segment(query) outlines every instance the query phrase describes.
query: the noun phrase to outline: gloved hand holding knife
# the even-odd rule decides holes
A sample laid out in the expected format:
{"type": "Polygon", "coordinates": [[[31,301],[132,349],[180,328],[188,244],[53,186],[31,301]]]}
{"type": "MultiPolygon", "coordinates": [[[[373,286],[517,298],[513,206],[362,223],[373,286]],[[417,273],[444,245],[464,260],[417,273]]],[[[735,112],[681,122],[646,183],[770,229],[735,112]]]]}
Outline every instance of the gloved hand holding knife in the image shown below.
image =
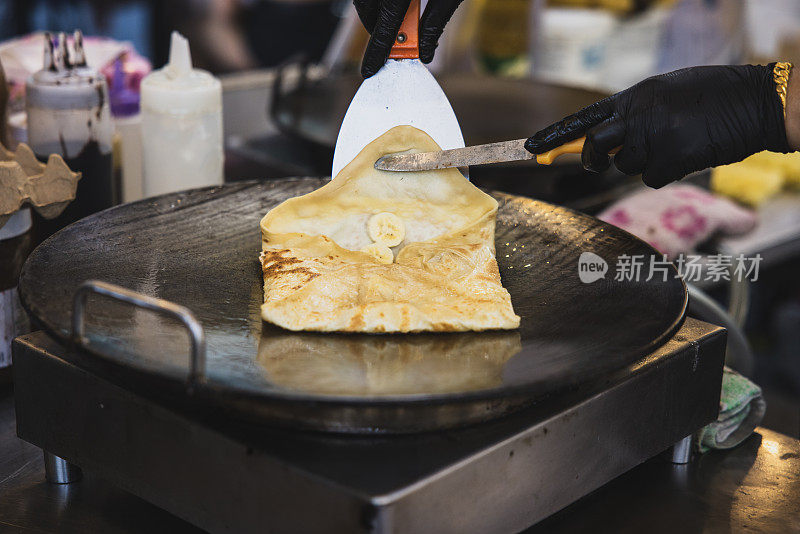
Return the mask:
{"type": "Polygon", "coordinates": [[[532,153],[540,154],[582,136],[587,136],[582,151],[582,161],[585,169],[601,172],[610,166],[609,154],[616,146],[621,148],[613,157],[614,165],[623,173],[631,175],[640,174],[647,185],[659,187],[705,168],[736,162],[762,150],[789,152],[800,148],[800,87],[789,85],[786,106],[786,120],[779,91],[782,82],[776,82],[775,63],[767,65],[707,66],[688,68],[649,78],[623,91],[589,106],[534,134],[524,145],[532,153]]]}
{"type": "Polygon", "coordinates": [[[791,63],[774,63],[766,66],[758,65],[692,67],[649,78],[623,91],[589,106],[541,130],[529,138],[425,154],[389,155],[376,161],[376,168],[401,171],[420,170],[531,159],[547,164],[562,153],[581,153],[584,168],[597,172],[607,169],[612,161],[621,172],[632,175],[641,173],[645,184],[660,187],[698,170],[739,161],[761,150],[788,152],[800,149],[800,82],[791,83],[791,63]]]}

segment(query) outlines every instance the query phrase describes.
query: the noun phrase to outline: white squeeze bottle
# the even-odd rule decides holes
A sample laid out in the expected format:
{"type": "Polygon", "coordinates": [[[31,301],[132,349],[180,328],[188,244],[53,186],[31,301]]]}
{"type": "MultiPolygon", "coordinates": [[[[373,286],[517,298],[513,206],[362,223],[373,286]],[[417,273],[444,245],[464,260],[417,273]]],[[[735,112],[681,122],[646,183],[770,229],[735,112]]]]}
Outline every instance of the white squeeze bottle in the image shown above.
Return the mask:
{"type": "Polygon", "coordinates": [[[192,68],[188,41],[177,32],[172,32],[169,63],[162,68],[147,75],[141,82],[142,142],[143,172],[143,192],[146,197],[197,187],[223,184],[223,148],[221,84],[219,80],[206,71],[192,68]]]}

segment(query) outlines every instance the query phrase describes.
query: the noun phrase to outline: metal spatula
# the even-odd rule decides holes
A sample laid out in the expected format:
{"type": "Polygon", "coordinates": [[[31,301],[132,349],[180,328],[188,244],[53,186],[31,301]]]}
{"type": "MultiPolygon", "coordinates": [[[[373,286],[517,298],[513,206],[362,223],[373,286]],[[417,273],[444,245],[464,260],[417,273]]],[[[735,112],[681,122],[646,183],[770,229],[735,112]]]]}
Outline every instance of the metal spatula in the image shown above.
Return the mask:
{"type": "Polygon", "coordinates": [[[363,82],[352,100],[343,120],[336,143],[333,160],[332,173],[334,177],[369,143],[393,127],[400,125],[411,125],[428,133],[443,149],[460,148],[465,146],[461,130],[450,103],[435,79],[419,59],[418,37],[420,0],[412,0],[409,7],[388,60],[378,73],[363,82]]]}

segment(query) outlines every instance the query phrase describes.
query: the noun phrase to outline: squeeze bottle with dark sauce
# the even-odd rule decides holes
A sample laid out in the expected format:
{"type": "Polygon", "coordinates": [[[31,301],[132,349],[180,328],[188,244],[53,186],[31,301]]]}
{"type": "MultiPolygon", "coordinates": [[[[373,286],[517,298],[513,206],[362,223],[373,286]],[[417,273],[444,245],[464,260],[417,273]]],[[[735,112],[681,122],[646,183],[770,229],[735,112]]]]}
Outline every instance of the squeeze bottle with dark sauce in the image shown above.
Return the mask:
{"type": "Polygon", "coordinates": [[[69,50],[65,33],[60,33],[55,40],[51,34],[46,34],[44,60],[44,68],[30,76],[26,84],[26,106],[29,144],[40,160],[45,161],[52,152],[61,155],[71,170],[82,172],[75,198],[60,216],[49,221],[36,216],[37,242],[42,240],[65,226],[85,217],[114,205],[117,199],[112,173],[112,139],[113,129],[110,116],[107,85],[103,75],[87,66],[80,32],[75,32],[73,51],[69,50]]]}

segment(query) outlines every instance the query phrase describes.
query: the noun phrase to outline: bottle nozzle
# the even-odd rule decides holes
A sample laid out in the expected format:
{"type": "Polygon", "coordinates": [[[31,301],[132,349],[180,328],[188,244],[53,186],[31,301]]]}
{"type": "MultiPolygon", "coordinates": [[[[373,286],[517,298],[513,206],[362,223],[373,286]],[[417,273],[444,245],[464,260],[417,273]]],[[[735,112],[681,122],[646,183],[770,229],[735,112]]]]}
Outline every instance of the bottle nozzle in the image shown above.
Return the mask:
{"type": "Polygon", "coordinates": [[[56,71],[55,58],[55,54],[53,38],[52,34],[49,32],[45,32],[44,54],[43,61],[43,70],[56,71]]]}
{"type": "Polygon", "coordinates": [[[65,32],[59,32],[59,46],[62,47],[63,53],[63,59],[64,65],[66,69],[70,69],[73,67],[72,56],[70,52],[69,44],[67,41],[67,37],[65,32]],[[60,44],[63,42],[63,45],[60,44]]]}
{"type": "Polygon", "coordinates": [[[65,70],[66,42],[65,33],[59,32],[54,39],[54,55],[53,53],[55,69],[58,72],[65,70]]]}
{"type": "Polygon", "coordinates": [[[191,72],[192,68],[192,64],[188,40],[181,35],[177,31],[173,31],[171,35],[171,41],[169,62],[165,70],[170,78],[177,78],[191,72]]]}
{"type": "Polygon", "coordinates": [[[76,67],[85,67],[86,63],[85,52],[83,46],[83,40],[81,30],[76,30],[73,35],[74,40],[72,54],[68,45],[66,33],[62,32],[55,34],[48,32],[43,33],[45,37],[43,63],[43,69],[48,71],[59,72],[76,67]]]}
{"type": "Polygon", "coordinates": [[[84,48],[83,45],[83,39],[81,30],[76,29],[73,35],[74,57],[74,65],[78,67],[83,67],[87,66],[84,48]]]}

